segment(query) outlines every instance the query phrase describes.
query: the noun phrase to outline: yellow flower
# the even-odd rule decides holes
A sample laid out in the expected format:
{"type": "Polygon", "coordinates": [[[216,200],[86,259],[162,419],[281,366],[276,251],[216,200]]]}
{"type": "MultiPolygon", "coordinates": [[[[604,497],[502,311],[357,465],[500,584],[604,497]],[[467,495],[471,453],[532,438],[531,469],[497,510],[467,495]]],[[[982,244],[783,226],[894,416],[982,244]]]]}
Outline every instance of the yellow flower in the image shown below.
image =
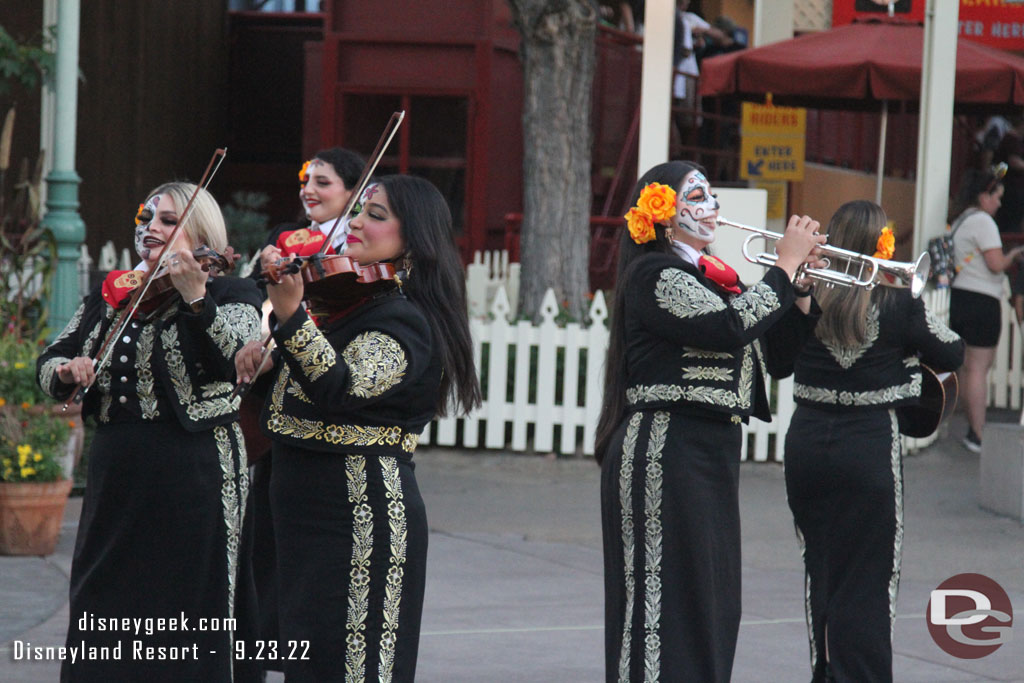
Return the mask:
{"type": "Polygon", "coordinates": [[[631,237],[636,244],[643,244],[652,240],[656,237],[653,221],[651,215],[638,209],[633,206],[626,215],[627,224],[631,237]]]}
{"type": "Polygon", "coordinates": [[[27,444],[17,445],[17,450],[19,457],[27,457],[32,451],[32,446],[27,444]]]}
{"type": "Polygon", "coordinates": [[[2,466],[6,468],[10,468],[12,466],[12,462],[10,458],[9,457],[5,457],[0,460],[0,464],[2,464],[2,466]]]}
{"type": "Polygon", "coordinates": [[[887,260],[892,258],[894,252],[895,240],[892,230],[887,226],[883,228],[876,244],[876,250],[873,257],[887,260]]]}
{"type": "Polygon", "coordinates": [[[26,466],[28,461],[28,453],[21,453],[19,450],[18,462],[18,466],[22,467],[26,466]]]}
{"type": "Polygon", "coordinates": [[[652,221],[657,222],[669,219],[676,214],[676,193],[671,187],[658,183],[650,183],[643,189],[637,202],[637,208],[651,216],[652,221]]]}
{"type": "Polygon", "coordinates": [[[14,368],[18,370],[23,369],[27,367],[27,365],[25,362],[17,361],[14,364],[14,368]]]}
{"type": "Polygon", "coordinates": [[[33,455],[33,460],[34,462],[38,462],[42,461],[43,457],[41,453],[37,451],[33,455]]]}
{"type": "Polygon", "coordinates": [[[10,480],[13,470],[9,467],[4,469],[3,474],[3,479],[8,480],[10,480]]]}
{"type": "Polygon", "coordinates": [[[6,405],[6,400],[2,397],[0,397],[0,407],[2,407],[6,405]]]}
{"type": "Polygon", "coordinates": [[[31,467],[21,467],[20,472],[22,478],[26,478],[35,474],[36,474],[36,470],[31,467]]]}

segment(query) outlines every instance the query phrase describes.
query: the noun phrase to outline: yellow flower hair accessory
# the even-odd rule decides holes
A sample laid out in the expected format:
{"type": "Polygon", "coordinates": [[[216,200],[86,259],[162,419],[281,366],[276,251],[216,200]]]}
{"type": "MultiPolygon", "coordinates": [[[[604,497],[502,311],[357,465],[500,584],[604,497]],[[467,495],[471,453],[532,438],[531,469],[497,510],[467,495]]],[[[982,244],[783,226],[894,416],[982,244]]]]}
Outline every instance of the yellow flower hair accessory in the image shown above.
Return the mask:
{"type": "Polygon", "coordinates": [[[303,185],[307,182],[309,178],[308,169],[310,165],[312,160],[307,160],[302,166],[298,174],[299,180],[303,185]]]}
{"type": "Polygon", "coordinates": [[[876,250],[872,257],[888,260],[891,259],[894,253],[895,239],[892,230],[887,226],[883,228],[876,244],[876,250]]]}
{"type": "Polygon", "coordinates": [[[654,224],[671,218],[676,212],[676,193],[671,187],[658,183],[650,183],[642,190],[636,206],[630,209],[625,217],[631,237],[636,244],[643,244],[656,238],[654,224]]]}

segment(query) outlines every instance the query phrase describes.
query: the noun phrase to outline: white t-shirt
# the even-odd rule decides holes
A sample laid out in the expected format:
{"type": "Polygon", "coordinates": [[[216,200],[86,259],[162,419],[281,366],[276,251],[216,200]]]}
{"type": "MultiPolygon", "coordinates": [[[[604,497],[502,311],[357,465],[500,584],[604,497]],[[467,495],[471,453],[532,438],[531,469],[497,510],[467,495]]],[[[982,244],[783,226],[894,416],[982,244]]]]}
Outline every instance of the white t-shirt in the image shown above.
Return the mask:
{"type": "MultiPolygon", "coordinates": [[[[698,64],[694,50],[693,28],[698,28],[706,31],[712,26],[699,16],[691,12],[683,12],[683,34],[682,45],[687,54],[676,66],[677,70],[696,77],[699,73],[698,64]]],[[[674,81],[673,95],[677,98],[684,98],[686,94],[688,77],[676,74],[674,81]]]]}
{"type": "Polygon", "coordinates": [[[1003,249],[997,224],[989,214],[979,209],[972,208],[965,211],[958,227],[954,223],[955,232],[953,236],[954,256],[958,271],[953,281],[953,288],[985,294],[999,299],[1003,296],[1004,282],[1004,273],[992,273],[988,268],[982,252],[992,249],[1003,249]]]}

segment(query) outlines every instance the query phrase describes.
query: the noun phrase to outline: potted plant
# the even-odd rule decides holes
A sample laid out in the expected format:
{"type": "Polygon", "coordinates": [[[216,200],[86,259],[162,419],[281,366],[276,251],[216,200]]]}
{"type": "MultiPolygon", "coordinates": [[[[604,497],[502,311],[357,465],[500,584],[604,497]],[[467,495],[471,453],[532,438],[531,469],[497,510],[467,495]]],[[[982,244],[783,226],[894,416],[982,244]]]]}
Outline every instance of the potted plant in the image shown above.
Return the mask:
{"type": "Polygon", "coordinates": [[[69,435],[74,421],[54,415],[48,410],[32,410],[34,406],[27,402],[17,405],[7,404],[4,398],[5,405],[0,409],[0,555],[47,555],[54,552],[59,535],[64,510],[72,485],[72,480],[65,476],[62,462],[67,451],[69,435]]]}

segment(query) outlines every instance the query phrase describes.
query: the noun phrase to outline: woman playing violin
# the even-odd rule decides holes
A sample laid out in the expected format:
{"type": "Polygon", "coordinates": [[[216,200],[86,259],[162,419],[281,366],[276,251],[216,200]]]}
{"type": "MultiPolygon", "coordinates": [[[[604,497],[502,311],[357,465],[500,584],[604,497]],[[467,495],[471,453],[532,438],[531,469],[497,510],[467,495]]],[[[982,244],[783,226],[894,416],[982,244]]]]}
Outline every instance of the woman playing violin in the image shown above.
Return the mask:
{"type": "Polygon", "coordinates": [[[251,679],[240,665],[234,665],[231,627],[200,629],[204,625],[234,617],[245,588],[237,581],[238,543],[248,485],[246,456],[237,422],[237,401],[231,401],[234,353],[259,333],[259,292],[251,280],[213,276],[191,252],[202,245],[221,253],[228,245],[220,207],[209,193],[201,189],[173,244],[170,238],[196,187],[187,183],[167,183],[153,190],[138,211],[134,244],[142,260],[135,271],[114,271],[85,300],[64,330],[37,360],[39,386],[56,399],[67,400],[78,387],[91,387],[84,399],[84,414],[99,423],[89,452],[87,484],[71,571],[68,646],[120,648],[122,656],[63,662],[62,681],[164,680],[225,681],[251,679]],[[111,345],[110,360],[94,369],[94,360],[118,313],[147,271],[157,267],[166,249],[164,282],[172,284],[160,295],[147,298],[111,345]],[[188,620],[187,628],[156,630],[151,634],[103,628],[112,619],[188,620]],[[164,648],[165,659],[132,657],[133,640],[141,640],[144,647],[164,648]]]}
{"type": "MultiPolygon", "coordinates": [[[[440,192],[426,180],[408,176],[388,176],[369,186],[362,196],[362,211],[351,220],[347,255],[363,266],[379,261],[395,262],[404,284],[366,297],[315,326],[303,306],[303,274],[282,274],[279,284],[267,286],[277,324],[273,333],[281,359],[260,419],[264,432],[273,442],[273,470],[270,495],[278,552],[280,639],[310,642],[309,659],[284,662],[288,681],[365,680],[413,681],[425,582],[427,523],[411,462],[419,434],[430,420],[453,406],[469,411],[481,401],[469,336],[463,271],[453,241],[450,212],[440,192]]],[[[253,376],[259,355],[236,358],[240,382],[253,376]]],[[[263,269],[277,268],[283,254],[273,245],[262,252],[263,269]]]]}

